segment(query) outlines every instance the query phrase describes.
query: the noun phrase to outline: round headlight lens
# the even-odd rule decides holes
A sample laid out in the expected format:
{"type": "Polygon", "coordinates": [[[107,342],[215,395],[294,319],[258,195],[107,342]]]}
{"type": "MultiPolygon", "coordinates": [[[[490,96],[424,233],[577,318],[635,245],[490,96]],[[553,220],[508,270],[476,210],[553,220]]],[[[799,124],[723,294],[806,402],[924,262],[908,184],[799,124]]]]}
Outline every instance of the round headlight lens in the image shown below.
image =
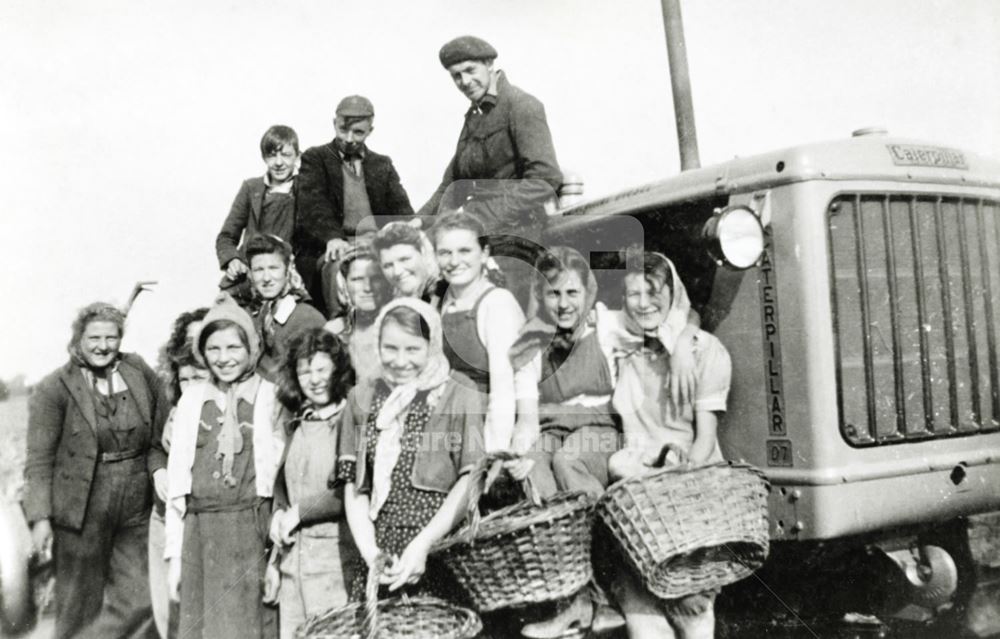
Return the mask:
{"type": "Polygon", "coordinates": [[[759,219],[751,209],[741,206],[723,210],[714,216],[706,225],[704,232],[706,238],[709,242],[709,251],[715,259],[734,269],[746,269],[756,264],[761,257],[764,249],[764,231],[759,219]]]}

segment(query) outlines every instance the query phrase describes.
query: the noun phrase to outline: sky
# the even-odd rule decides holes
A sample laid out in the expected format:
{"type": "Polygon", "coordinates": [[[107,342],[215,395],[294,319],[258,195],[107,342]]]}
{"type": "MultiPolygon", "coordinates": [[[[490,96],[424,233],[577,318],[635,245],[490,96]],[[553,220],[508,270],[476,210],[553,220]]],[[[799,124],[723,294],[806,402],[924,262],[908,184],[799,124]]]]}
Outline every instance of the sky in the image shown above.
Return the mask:
{"type": "MultiPolygon", "coordinates": [[[[655,0],[460,0],[344,2],[339,0],[258,1],[5,0],[0,5],[0,144],[7,150],[0,174],[0,218],[6,241],[0,256],[0,291],[5,317],[0,334],[0,378],[24,372],[31,382],[65,362],[69,326],[78,308],[97,299],[123,304],[137,280],[158,280],[156,291],[139,299],[130,316],[124,347],[153,360],[177,313],[211,302],[219,276],[213,242],[242,180],[264,172],[257,145],[262,134],[273,123],[293,126],[305,149],[333,138],[332,113],[341,96],[360,93],[374,101],[376,116],[369,147],[391,156],[415,209],[424,203],[436,186],[455,146],[467,103],[436,60],[440,45],[459,34],[473,33],[493,43],[510,81],[543,100],[561,167],[583,176],[587,198],[677,174],[679,167],[660,3],[655,0]]],[[[994,0],[681,0],[702,165],[806,142],[843,138],[863,126],[884,125],[890,133],[997,157],[1000,150],[1000,3],[994,0]]]]}

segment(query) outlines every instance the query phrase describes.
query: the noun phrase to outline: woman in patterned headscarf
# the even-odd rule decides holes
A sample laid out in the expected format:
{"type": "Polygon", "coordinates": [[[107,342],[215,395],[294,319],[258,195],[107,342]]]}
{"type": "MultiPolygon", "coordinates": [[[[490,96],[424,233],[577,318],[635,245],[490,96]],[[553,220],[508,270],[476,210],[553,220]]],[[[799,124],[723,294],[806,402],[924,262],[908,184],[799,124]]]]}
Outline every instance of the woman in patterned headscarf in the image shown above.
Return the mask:
{"type": "Polygon", "coordinates": [[[172,445],[169,457],[165,555],[169,561],[168,580],[171,599],[180,602],[180,637],[274,637],[277,633],[275,610],[262,605],[260,583],[264,576],[264,552],[274,479],[284,448],[284,428],[274,386],[254,372],[261,347],[250,316],[226,295],[209,311],[194,338],[196,356],[207,366],[212,379],[193,384],[185,390],[174,413],[172,445]]]}
{"type": "MultiPolygon", "coordinates": [[[[381,576],[381,582],[392,590],[421,581],[431,546],[453,528],[465,511],[469,472],[482,455],[483,403],[467,378],[452,371],[444,354],[440,319],[431,306],[414,298],[399,298],[386,305],[377,320],[381,373],[373,379],[360,381],[348,396],[341,432],[337,473],[344,486],[346,515],[360,554],[370,568],[380,551],[395,558],[381,576]]],[[[421,587],[435,590],[433,580],[423,579],[421,587]]]]}

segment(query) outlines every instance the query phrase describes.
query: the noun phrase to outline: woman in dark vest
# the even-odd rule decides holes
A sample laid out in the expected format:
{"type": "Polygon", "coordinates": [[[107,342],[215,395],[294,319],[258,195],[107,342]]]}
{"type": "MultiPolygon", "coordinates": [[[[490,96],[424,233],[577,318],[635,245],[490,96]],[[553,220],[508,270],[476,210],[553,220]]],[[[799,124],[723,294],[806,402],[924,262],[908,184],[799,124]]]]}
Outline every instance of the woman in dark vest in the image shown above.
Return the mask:
{"type": "Polygon", "coordinates": [[[151,630],[152,620],[148,577],[147,542],[153,483],[159,496],[166,497],[166,458],[161,442],[163,424],[170,409],[158,376],[138,355],[120,353],[125,315],[110,304],[94,303],[82,309],[73,323],[69,362],[37,384],[30,403],[26,463],[24,508],[32,529],[35,548],[41,555],[54,554],[56,577],[56,637],[142,637],[151,630]]]}

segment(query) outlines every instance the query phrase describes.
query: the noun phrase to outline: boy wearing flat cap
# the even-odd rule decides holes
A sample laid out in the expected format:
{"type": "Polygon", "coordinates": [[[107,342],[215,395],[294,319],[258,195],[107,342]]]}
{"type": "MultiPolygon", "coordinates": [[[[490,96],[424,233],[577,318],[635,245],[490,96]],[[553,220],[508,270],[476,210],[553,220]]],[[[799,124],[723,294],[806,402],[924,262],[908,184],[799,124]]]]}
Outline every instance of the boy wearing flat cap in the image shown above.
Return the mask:
{"type": "MultiPolygon", "coordinates": [[[[438,55],[457,88],[471,101],[454,155],[446,170],[440,186],[420,211],[419,215],[433,215],[441,211],[461,209],[482,221],[490,237],[494,255],[516,257],[518,262],[532,263],[534,256],[527,253],[526,245],[539,241],[547,219],[545,211],[546,203],[555,198],[562,180],[543,106],[538,99],[508,82],[504,72],[493,67],[497,52],[488,42],[473,36],[461,36],[445,44],[438,55]]],[[[522,279],[509,271],[518,269],[501,262],[511,283],[522,279]]],[[[515,294],[523,303],[527,292],[523,295],[515,294]]]]}
{"type": "Polygon", "coordinates": [[[294,239],[296,251],[296,265],[313,300],[329,318],[340,314],[335,291],[325,289],[333,287],[334,277],[324,278],[321,271],[332,266],[358,232],[366,228],[375,229],[370,216],[395,215],[413,215],[413,209],[390,158],[370,150],[365,143],[373,128],[374,109],[371,102],[363,96],[347,96],[337,105],[334,121],[336,136],[330,143],[308,149],[302,154],[298,180],[297,210],[294,239]]]}

